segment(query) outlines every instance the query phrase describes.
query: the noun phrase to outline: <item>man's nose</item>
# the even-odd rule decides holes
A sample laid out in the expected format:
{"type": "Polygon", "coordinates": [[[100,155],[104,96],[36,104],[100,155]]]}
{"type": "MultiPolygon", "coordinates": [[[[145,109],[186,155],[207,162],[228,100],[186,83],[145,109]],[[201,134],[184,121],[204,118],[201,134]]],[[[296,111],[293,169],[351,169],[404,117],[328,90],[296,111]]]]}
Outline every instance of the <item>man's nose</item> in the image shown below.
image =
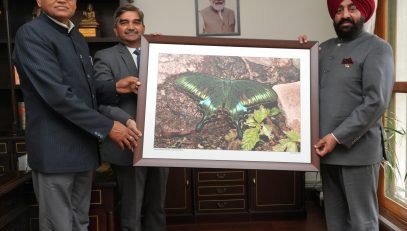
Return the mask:
{"type": "Polygon", "coordinates": [[[346,8],[344,8],[343,15],[344,18],[350,18],[350,11],[346,8]]]}
{"type": "Polygon", "coordinates": [[[133,29],[134,31],[135,25],[135,24],[131,22],[128,24],[128,28],[131,29],[133,29]]]}

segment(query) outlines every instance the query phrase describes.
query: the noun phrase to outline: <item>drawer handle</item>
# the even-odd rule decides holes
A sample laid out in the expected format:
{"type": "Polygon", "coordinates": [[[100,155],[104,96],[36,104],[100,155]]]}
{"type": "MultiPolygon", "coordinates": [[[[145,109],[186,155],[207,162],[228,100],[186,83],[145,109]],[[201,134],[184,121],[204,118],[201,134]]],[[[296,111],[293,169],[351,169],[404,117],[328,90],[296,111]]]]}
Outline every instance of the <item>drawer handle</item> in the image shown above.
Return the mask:
{"type": "Polygon", "coordinates": [[[225,208],[227,204],[227,202],[217,202],[217,207],[220,208],[225,208]]]}
{"type": "Polygon", "coordinates": [[[256,185],[256,178],[254,178],[252,180],[254,185],[255,183],[256,185]]]}
{"type": "Polygon", "coordinates": [[[224,194],[227,190],[227,188],[225,187],[222,188],[218,187],[217,189],[216,187],[216,192],[219,194],[224,194]]]}
{"type": "Polygon", "coordinates": [[[188,180],[186,180],[186,188],[189,188],[190,184],[190,181],[188,180]]]}
{"type": "Polygon", "coordinates": [[[216,175],[218,179],[225,179],[226,175],[225,173],[217,173],[216,175]]]}

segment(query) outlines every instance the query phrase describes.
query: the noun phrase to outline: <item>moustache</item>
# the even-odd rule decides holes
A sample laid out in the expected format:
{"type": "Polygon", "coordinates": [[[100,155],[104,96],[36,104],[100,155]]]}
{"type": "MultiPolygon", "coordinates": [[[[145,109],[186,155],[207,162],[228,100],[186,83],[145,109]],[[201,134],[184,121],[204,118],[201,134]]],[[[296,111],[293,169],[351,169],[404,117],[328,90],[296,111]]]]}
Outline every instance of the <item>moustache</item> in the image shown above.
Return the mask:
{"type": "Polygon", "coordinates": [[[352,23],[350,24],[355,25],[355,22],[351,19],[341,19],[338,23],[339,26],[345,23],[352,23]]]}
{"type": "Polygon", "coordinates": [[[138,31],[134,30],[127,30],[124,32],[126,35],[133,34],[138,34],[138,31]]]}

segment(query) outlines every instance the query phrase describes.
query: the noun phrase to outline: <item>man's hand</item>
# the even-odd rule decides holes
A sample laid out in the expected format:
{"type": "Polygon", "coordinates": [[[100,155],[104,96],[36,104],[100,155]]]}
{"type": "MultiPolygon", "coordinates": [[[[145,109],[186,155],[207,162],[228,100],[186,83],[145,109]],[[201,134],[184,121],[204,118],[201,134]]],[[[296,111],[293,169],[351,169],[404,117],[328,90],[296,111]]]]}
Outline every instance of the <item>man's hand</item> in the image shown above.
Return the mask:
{"type": "Polygon", "coordinates": [[[314,146],[315,149],[318,156],[322,157],[331,152],[336,147],[337,143],[337,142],[333,135],[330,133],[318,141],[314,146]]]}
{"type": "Polygon", "coordinates": [[[299,35],[298,38],[299,43],[302,44],[309,42],[308,41],[307,35],[299,35]]]}
{"type": "Polygon", "coordinates": [[[141,84],[138,78],[134,76],[129,76],[125,77],[116,82],[116,91],[121,94],[126,93],[137,93],[138,89],[138,88],[141,84]]]}
{"type": "Polygon", "coordinates": [[[126,122],[126,124],[127,128],[128,128],[134,132],[139,137],[143,136],[142,135],[141,130],[140,132],[137,128],[136,120],[135,122],[133,119],[128,119],[126,122]]]}
{"type": "Polygon", "coordinates": [[[119,145],[119,147],[124,151],[125,147],[131,150],[133,150],[137,145],[137,140],[139,139],[139,135],[119,122],[118,121],[114,121],[113,127],[109,133],[108,136],[109,138],[119,145]]]}

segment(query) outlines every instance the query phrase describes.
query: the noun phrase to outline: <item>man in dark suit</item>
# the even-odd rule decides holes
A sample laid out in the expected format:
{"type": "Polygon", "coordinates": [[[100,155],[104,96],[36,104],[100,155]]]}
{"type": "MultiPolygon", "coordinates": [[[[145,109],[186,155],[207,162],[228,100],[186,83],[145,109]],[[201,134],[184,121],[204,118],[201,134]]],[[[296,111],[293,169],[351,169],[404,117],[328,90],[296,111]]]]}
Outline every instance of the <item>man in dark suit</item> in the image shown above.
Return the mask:
{"type": "Polygon", "coordinates": [[[13,60],[18,70],[21,81],[21,88],[25,102],[27,114],[26,139],[28,159],[32,172],[34,190],[39,204],[39,230],[44,231],[79,230],[86,231],[89,222],[88,213],[89,209],[92,180],[92,172],[99,166],[98,147],[99,142],[107,136],[122,148],[134,148],[139,134],[127,128],[119,122],[111,119],[97,112],[97,100],[106,104],[113,104],[117,103],[116,89],[119,93],[128,93],[135,90],[137,79],[133,78],[125,78],[122,82],[94,81],[92,74],[92,62],[86,42],[70,20],[76,9],[76,0],[36,0],[43,13],[38,18],[20,27],[16,35],[13,60]]]}
{"type": "MultiPolygon", "coordinates": [[[[116,175],[121,197],[120,220],[122,230],[140,231],[143,225],[142,231],[165,231],[166,221],[164,206],[166,191],[166,185],[168,174],[168,168],[149,167],[133,167],[133,153],[128,150],[123,151],[119,149],[109,139],[102,143],[102,159],[111,163],[112,168],[116,175]]],[[[95,63],[94,68],[95,76],[98,80],[109,81],[117,81],[128,76],[138,76],[139,65],[137,61],[140,55],[141,37],[144,33],[145,28],[143,20],[144,16],[143,11],[132,5],[125,5],[118,8],[114,14],[115,20],[114,32],[121,42],[115,46],[97,52],[94,57],[95,63]]],[[[113,119],[121,121],[131,127],[135,127],[134,115],[136,115],[137,97],[131,94],[121,96],[118,106],[100,105],[100,111],[107,116],[113,119]]]]}
{"type": "Polygon", "coordinates": [[[327,0],[328,8],[331,17],[338,37],[321,42],[319,56],[320,130],[321,139],[315,144],[316,153],[321,157],[321,174],[323,186],[324,204],[328,230],[335,231],[379,230],[377,193],[380,163],[384,156],[383,133],[381,118],[389,103],[392,91],[394,76],[394,69],[392,49],[390,45],[378,37],[363,31],[364,22],[368,21],[374,12],[375,6],[374,0],[327,0]]]}

